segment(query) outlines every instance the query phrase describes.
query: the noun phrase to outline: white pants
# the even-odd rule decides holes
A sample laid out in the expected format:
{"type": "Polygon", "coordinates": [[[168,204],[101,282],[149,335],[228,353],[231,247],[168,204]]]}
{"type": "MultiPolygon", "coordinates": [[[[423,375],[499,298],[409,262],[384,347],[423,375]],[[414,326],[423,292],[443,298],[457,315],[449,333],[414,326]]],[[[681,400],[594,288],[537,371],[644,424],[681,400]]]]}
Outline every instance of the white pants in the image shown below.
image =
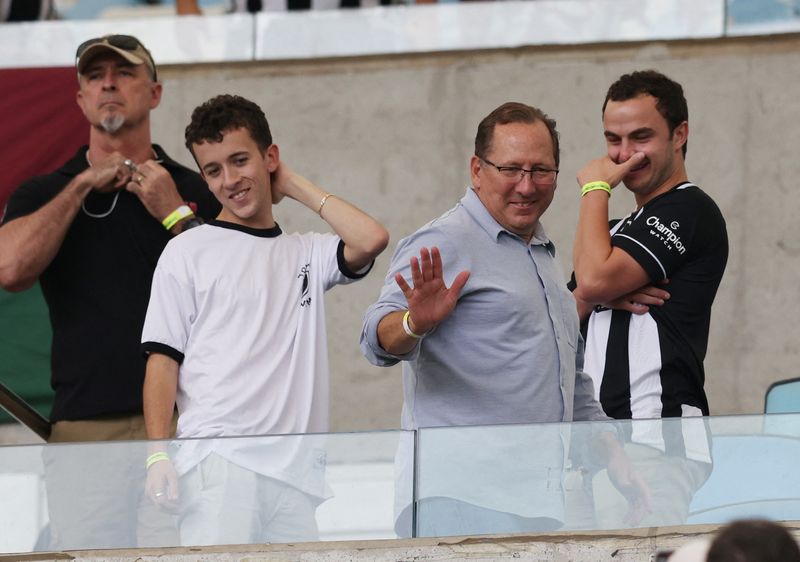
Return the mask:
{"type": "Polygon", "coordinates": [[[212,452],[208,457],[181,478],[180,483],[182,510],[180,521],[181,542],[184,546],[302,542],[318,540],[318,532],[315,516],[317,501],[311,496],[291,486],[241,467],[212,452]]]}

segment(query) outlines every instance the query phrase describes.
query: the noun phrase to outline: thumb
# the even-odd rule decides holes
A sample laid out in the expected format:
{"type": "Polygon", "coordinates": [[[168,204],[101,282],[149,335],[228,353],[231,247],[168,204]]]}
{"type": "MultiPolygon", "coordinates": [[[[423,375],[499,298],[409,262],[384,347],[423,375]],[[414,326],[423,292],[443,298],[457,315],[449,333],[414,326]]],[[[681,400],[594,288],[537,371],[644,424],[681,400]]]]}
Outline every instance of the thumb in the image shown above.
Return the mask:
{"type": "Polygon", "coordinates": [[[470,271],[465,270],[460,272],[454,280],[449,290],[454,293],[458,296],[468,280],[470,275],[470,271]]]}
{"type": "Polygon", "coordinates": [[[626,172],[642,162],[645,158],[645,154],[642,152],[636,152],[626,161],[620,164],[620,167],[626,172]]]}

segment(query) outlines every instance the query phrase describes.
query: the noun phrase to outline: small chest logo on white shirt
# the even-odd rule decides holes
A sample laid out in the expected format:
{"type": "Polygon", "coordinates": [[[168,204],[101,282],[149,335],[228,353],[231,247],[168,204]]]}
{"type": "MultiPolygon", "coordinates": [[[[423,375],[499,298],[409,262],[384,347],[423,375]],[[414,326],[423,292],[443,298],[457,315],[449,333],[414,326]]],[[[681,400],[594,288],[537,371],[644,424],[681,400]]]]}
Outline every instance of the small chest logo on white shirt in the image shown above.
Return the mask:
{"type": "Polygon", "coordinates": [[[309,295],[309,281],[310,263],[307,263],[302,267],[300,272],[297,276],[297,278],[302,279],[302,284],[300,304],[301,307],[310,306],[311,302],[311,298],[309,295]]]}

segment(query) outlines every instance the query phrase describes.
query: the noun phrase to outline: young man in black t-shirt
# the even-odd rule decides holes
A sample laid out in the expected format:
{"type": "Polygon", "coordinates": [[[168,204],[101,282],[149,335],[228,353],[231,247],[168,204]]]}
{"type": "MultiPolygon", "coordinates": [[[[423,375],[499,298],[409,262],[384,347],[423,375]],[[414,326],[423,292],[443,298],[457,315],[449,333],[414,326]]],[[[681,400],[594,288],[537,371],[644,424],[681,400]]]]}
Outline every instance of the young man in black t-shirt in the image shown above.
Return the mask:
{"type": "MultiPolygon", "coordinates": [[[[714,200],[687,179],[685,156],[689,130],[687,105],[680,85],[656,71],[642,71],[623,76],[610,87],[603,108],[603,122],[608,154],[587,164],[577,175],[582,194],[574,252],[575,281],[573,288],[581,318],[586,324],[586,354],[584,367],[595,383],[595,393],[607,414],[618,419],[689,418],[710,414],[705,394],[703,361],[707,348],[711,308],[727,262],[728,244],[725,222],[714,200]],[[634,195],[636,210],[609,228],[608,206],[612,188],[621,183],[634,195]]],[[[652,524],[684,523],[691,497],[704,478],[710,457],[706,433],[700,420],[685,419],[682,423],[634,423],[631,427],[631,457],[652,459],[663,474],[675,473],[652,485],[657,509],[652,524]],[[668,500],[658,502],[659,486],[668,500]]],[[[646,477],[647,468],[637,467],[646,477]]]]}

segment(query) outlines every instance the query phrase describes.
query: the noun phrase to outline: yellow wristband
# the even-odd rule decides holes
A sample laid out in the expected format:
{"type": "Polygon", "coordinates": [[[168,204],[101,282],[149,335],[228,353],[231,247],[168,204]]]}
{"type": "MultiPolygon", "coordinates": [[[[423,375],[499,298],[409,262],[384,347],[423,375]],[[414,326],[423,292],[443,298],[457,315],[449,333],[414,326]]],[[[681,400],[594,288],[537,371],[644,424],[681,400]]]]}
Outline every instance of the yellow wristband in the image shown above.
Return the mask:
{"type": "Polygon", "coordinates": [[[327,199],[334,195],[330,193],[326,193],[322,198],[317,211],[318,215],[321,215],[321,212],[324,206],[327,201],[327,199]]]}
{"type": "Polygon", "coordinates": [[[420,339],[424,337],[427,333],[421,334],[417,334],[411,330],[409,323],[410,311],[407,310],[403,316],[402,325],[404,330],[407,335],[415,339],[420,339]]]}
{"type": "Polygon", "coordinates": [[[170,460],[168,454],[162,451],[163,452],[157,452],[152,454],[147,458],[146,463],[146,469],[148,469],[154,464],[161,461],[170,460]]]}
{"type": "Polygon", "coordinates": [[[603,181],[592,181],[594,182],[589,182],[582,186],[581,191],[581,197],[585,196],[588,192],[594,191],[601,190],[606,192],[610,198],[611,194],[611,187],[607,182],[603,181]]]}
{"type": "Polygon", "coordinates": [[[193,216],[195,214],[188,205],[181,205],[162,220],[162,224],[166,230],[170,230],[182,219],[193,216]]]}

